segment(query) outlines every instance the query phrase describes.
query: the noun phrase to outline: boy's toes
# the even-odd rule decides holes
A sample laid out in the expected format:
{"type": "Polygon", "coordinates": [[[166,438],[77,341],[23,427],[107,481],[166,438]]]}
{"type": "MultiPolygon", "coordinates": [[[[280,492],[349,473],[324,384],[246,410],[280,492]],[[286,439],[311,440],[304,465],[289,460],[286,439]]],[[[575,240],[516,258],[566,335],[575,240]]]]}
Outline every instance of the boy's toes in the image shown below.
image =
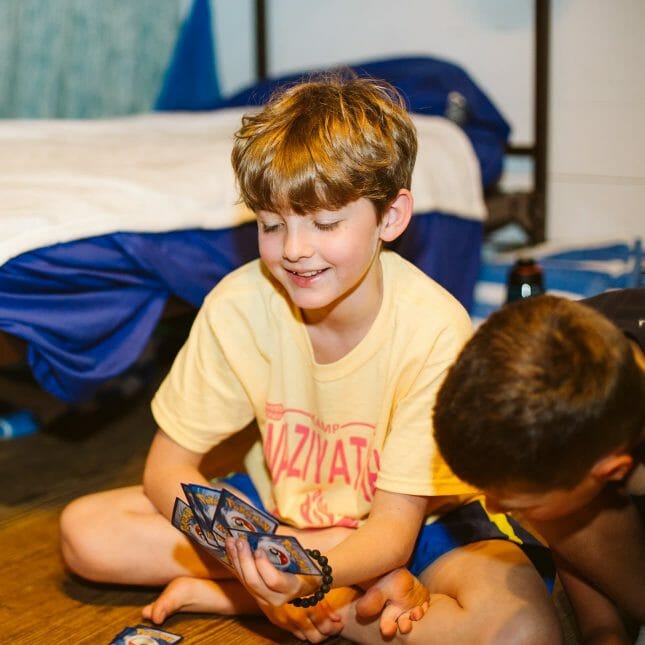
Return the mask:
{"type": "Polygon", "coordinates": [[[386,598],[378,587],[372,585],[357,602],[356,606],[356,610],[359,616],[365,618],[370,618],[379,614],[385,606],[386,598]]]}
{"type": "Polygon", "coordinates": [[[156,624],[162,624],[168,615],[168,611],[164,608],[164,603],[157,599],[157,600],[144,607],[142,610],[142,616],[143,618],[151,621],[156,624]]]}
{"type": "Polygon", "coordinates": [[[142,613],[143,618],[150,620],[156,624],[161,624],[172,614],[180,610],[186,602],[186,595],[191,585],[186,585],[183,578],[177,578],[169,583],[161,593],[157,599],[143,608],[142,613]]]}

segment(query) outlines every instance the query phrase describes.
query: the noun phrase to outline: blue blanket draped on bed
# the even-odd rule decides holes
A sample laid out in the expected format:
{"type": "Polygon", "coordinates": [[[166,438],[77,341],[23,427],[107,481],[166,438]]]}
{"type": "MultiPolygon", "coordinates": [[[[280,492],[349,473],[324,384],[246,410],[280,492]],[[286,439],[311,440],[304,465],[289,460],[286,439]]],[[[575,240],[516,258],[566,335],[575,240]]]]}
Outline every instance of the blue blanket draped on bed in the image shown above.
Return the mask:
{"type": "MultiPolygon", "coordinates": [[[[245,262],[257,257],[256,225],[252,223],[233,228],[216,230],[187,230],[152,234],[118,233],[47,247],[23,254],[7,262],[0,273],[0,328],[28,342],[28,364],[42,387],[62,400],[76,402],[90,399],[103,383],[127,370],[140,356],[160,318],[167,300],[172,294],[198,308],[205,296],[222,277],[245,262]]],[[[394,247],[450,290],[467,306],[472,297],[472,286],[478,271],[481,222],[433,214],[415,216],[408,230],[394,247]],[[422,241],[434,238],[443,240],[440,253],[422,241]]]]}

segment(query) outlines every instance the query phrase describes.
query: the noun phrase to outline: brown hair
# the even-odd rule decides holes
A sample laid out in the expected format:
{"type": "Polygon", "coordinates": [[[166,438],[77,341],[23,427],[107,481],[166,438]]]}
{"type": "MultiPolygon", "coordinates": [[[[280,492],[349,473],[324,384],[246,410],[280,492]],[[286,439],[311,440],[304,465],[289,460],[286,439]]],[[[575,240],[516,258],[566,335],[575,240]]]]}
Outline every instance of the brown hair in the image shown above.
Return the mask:
{"type": "Polygon", "coordinates": [[[634,446],[645,424],[645,375],[636,362],[630,343],[614,325],[602,315],[583,304],[550,295],[545,295],[518,301],[495,312],[473,335],[450,370],[438,394],[434,415],[435,436],[441,452],[456,475],[478,487],[523,484],[542,491],[558,488],[570,488],[579,482],[596,461],[617,448],[634,446]]]}
{"type": "Polygon", "coordinates": [[[417,149],[416,131],[400,94],[388,83],[340,72],[326,76],[319,76],[282,90],[259,113],[245,115],[235,138],[232,161],[243,201],[250,209],[277,212],[289,210],[302,214],[322,209],[336,210],[362,197],[370,200],[374,205],[379,219],[401,188],[410,188],[417,149]]]}

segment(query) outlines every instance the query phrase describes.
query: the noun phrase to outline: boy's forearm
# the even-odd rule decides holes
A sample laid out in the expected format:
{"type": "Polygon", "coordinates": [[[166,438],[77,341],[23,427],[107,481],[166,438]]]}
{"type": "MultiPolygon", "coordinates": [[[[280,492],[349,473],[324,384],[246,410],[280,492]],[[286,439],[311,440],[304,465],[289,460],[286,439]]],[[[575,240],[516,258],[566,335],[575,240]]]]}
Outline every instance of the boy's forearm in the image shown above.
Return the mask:
{"type": "Polygon", "coordinates": [[[405,565],[414,545],[414,539],[403,537],[391,526],[377,532],[372,532],[365,526],[357,530],[343,542],[327,554],[333,568],[334,586],[351,586],[377,578],[397,568],[405,565]]]}
{"type": "Polygon", "coordinates": [[[181,482],[208,485],[208,481],[199,473],[199,466],[202,456],[181,447],[161,431],[158,431],[151,445],[146,462],[143,479],[144,492],[157,509],[167,518],[171,517],[176,497],[183,496],[181,482]]]}
{"type": "Polygon", "coordinates": [[[421,497],[387,494],[377,491],[382,495],[377,495],[369,518],[364,524],[326,554],[333,569],[334,587],[349,586],[372,580],[406,564],[410,557],[425,515],[426,499],[421,497]]]}
{"type": "Polygon", "coordinates": [[[619,611],[610,600],[572,570],[562,563],[558,563],[558,573],[568,599],[574,611],[582,642],[586,644],[619,645],[631,643],[619,611]]]}

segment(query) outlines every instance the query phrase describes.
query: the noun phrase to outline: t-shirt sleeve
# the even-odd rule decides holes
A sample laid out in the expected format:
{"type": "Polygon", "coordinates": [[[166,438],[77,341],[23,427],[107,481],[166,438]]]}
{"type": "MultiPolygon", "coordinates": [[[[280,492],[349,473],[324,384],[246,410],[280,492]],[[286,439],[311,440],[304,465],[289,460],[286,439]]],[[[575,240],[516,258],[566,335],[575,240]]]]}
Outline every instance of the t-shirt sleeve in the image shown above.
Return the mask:
{"type": "Polygon", "coordinates": [[[389,430],[381,458],[381,466],[376,486],[381,489],[404,494],[434,496],[472,494],[474,489],[456,477],[441,456],[433,437],[432,413],[438,391],[448,370],[472,332],[472,326],[466,315],[457,311],[457,316],[438,333],[433,343],[427,343],[427,353],[417,368],[406,391],[397,402],[392,414],[389,430]]]}
{"type": "Polygon", "coordinates": [[[155,394],[151,406],[153,415],[160,428],[181,446],[203,454],[231,435],[245,427],[254,417],[253,406],[234,363],[229,357],[244,354],[245,329],[238,326],[235,309],[209,296],[197,315],[187,341],[178,354],[170,371],[155,394]],[[240,342],[240,352],[231,344],[237,336],[240,342]],[[224,342],[218,328],[226,335],[224,342]],[[237,329],[238,333],[231,333],[231,329],[237,329]]]}

